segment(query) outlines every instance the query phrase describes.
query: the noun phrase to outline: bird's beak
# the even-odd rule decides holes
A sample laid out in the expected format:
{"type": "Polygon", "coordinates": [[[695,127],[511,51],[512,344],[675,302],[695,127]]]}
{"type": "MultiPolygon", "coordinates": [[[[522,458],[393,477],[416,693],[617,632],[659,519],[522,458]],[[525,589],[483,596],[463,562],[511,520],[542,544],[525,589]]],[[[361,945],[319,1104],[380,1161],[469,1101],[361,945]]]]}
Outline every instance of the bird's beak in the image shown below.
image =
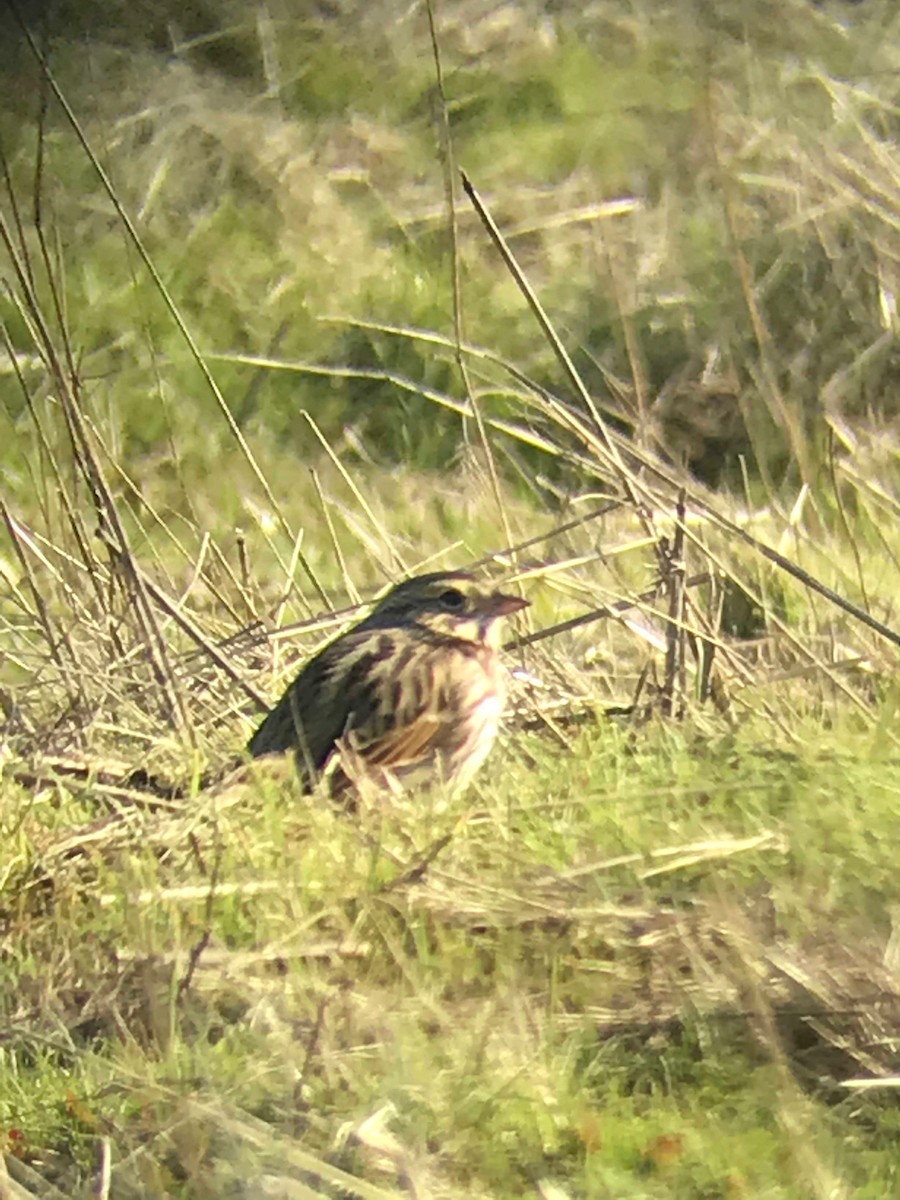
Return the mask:
{"type": "Polygon", "coordinates": [[[484,615],[492,619],[507,616],[519,611],[530,605],[531,602],[520,597],[497,592],[487,597],[484,603],[484,615]]]}

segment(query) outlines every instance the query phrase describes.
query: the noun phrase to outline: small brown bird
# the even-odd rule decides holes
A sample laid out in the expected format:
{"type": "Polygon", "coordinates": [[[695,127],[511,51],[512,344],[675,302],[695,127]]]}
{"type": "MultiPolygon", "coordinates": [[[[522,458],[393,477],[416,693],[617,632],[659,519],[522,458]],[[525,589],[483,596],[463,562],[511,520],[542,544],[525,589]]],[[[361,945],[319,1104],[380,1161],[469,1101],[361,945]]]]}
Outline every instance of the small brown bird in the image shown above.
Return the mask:
{"type": "Polygon", "coordinates": [[[395,586],[362,622],[330,643],[305,666],[247,744],[252,757],[294,750],[302,778],[309,787],[329,766],[333,795],[340,796],[368,781],[393,791],[427,781],[442,781],[456,788],[465,786],[482,764],[495,739],[505,698],[505,670],[499,659],[499,619],[523,608],[529,603],[519,597],[486,590],[470,575],[456,571],[417,576],[395,586]],[[336,750],[340,754],[333,774],[329,765],[336,750]]]}

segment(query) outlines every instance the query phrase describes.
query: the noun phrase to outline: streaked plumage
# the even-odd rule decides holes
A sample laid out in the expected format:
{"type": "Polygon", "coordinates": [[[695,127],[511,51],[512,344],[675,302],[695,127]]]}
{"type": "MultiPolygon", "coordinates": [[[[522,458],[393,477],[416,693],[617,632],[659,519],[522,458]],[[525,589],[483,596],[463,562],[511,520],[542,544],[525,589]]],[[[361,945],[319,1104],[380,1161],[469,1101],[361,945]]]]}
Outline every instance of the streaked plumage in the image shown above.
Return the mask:
{"type": "Polygon", "coordinates": [[[336,749],[340,755],[331,788],[337,795],[366,780],[393,789],[438,779],[463,787],[482,764],[494,741],[505,698],[505,670],[500,661],[498,619],[527,606],[520,598],[486,590],[470,574],[451,572],[418,576],[394,587],[361,623],[329,644],[305,666],[249,741],[248,750],[253,757],[293,750],[303,779],[310,785],[328,768],[336,749]]]}

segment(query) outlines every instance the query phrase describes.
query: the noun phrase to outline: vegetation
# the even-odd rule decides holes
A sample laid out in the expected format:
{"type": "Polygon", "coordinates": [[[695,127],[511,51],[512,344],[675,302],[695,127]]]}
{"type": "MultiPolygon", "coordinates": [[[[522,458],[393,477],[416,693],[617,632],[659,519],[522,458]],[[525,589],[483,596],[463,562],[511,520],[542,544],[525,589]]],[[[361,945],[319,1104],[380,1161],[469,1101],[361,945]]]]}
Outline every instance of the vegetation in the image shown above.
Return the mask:
{"type": "Polygon", "coordinates": [[[493,3],[281,5],[209,0],[201,5],[60,3],[48,15],[11,5],[0,19],[3,291],[0,696],[6,716],[0,789],[0,1196],[730,1198],[889,1197],[898,1191],[900,984],[897,919],[900,500],[898,389],[900,19],[890,1],[493,3]],[[434,792],[346,814],[299,790],[288,763],[243,763],[245,737],[300,662],[398,574],[445,564],[516,579],[534,605],[510,652],[515,698],[503,744],[462,801],[434,792]]]}

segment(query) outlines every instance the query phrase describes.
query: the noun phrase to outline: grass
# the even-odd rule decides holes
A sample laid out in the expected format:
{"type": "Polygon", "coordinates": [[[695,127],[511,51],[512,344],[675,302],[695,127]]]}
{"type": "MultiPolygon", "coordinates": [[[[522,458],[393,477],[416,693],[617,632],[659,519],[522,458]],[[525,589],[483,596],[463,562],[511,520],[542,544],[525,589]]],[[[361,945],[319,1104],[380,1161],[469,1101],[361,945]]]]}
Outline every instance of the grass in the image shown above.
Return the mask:
{"type": "MultiPolygon", "coordinates": [[[[701,757],[686,730],[647,731],[636,754],[627,731],[586,732],[562,761],[534,736],[518,752],[541,756],[528,768],[508,749],[501,758],[503,783],[487,782],[464,810],[411,803],[348,820],[259,774],[197,797],[189,812],[166,821],[150,814],[124,839],[52,857],[52,892],[17,916],[16,997],[6,1019],[20,1033],[3,1066],[4,1121],[28,1130],[29,1150],[49,1144],[85,1169],[101,1136],[111,1139],[124,1194],[213,1193],[272,1171],[286,1190],[313,1169],[323,1189],[333,1167],[348,1170],[393,1195],[407,1177],[429,1194],[517,1195],[550,1178],[571,1195],[807,1195],[811,1168],[846,1193],[877,1179],[887,1195],[895,1178],[896,1110],[840,1086],[860,1070],[853,1051],[879,1027],[880,949],[898,899],[892,849],[896,823],[896,773],[872,761],[877,739],[842,737],[842,754],[824,756],[814,741],[799,752],[763,755],[757,735],[707,741],[701,757]],[[451,840],[417,880],[410,873],[446,833],[451,840]]],[[[21,859],[34,869],[40,836],[84,823],[98,802],[90,786],[60,809],[33,803],[18,829],[21,859]]]]}
{"type": "Polygon", "coordinates": [[[53,80],[82,123],[87,152],[52,99],[38,130],[38,65],[23,43],[4,106],[3,501],[0,698],[6,715],[0,823],[0,1196],[581,1197],[882,1198],[897,1192],[898,880],[896,310],[896,17],[890,5],[718,4],[714,15],[675,5],[558,6],[540,14],[462,0],[435,11],[445,108],[441,112],[425,15],[347,4],[314,19],[234,3],[131,26],[128,12],[96,14],[90,51],[51,36],[53,80]],[[468,564],[519,580],[534,604],[508,649],[515,690],[503,743],[464,799],[432,794],[366,806],[352,819],[299,790],[287,763],[243,764],[240,751],[261,710],[305,658],[399,572],[468,564]],[[452,239],[441,175],[441,126],[505,240],[501,246],[461,194],[452,239]],[[503,247],[542,303],[547,328],[497,252],[503,247]],[[220,400],[202,374],[186,331],[216,378],[220,400]],[[115,207],[128,213],[155,280],[115,207]]]}

